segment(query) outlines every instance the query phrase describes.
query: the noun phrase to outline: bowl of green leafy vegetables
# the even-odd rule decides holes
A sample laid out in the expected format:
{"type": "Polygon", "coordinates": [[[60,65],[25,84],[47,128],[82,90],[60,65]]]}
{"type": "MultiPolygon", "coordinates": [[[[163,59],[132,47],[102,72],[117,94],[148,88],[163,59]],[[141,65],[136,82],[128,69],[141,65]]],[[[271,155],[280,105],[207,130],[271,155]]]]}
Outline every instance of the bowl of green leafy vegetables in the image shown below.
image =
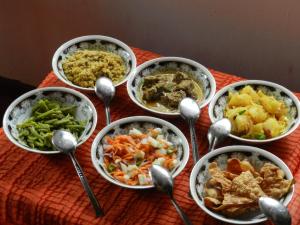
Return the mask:
{"type": "Polygon", "coordinates": [[[70,132],[77,138],[78,146],[85,142],[92,134],[97,124],[97,112],[92,102],[84,95],[77,91],[63,87],[49,87],[47,88],[41,88],[33,90],[24,94],[11,103],[11,104],[6,111],[3,118],[3,128],[6,135],[11,142],[27,151],[44,154],[55,154],[60,152],[53,148],[51,140],[54,130],[66,130],[70,132]]]}

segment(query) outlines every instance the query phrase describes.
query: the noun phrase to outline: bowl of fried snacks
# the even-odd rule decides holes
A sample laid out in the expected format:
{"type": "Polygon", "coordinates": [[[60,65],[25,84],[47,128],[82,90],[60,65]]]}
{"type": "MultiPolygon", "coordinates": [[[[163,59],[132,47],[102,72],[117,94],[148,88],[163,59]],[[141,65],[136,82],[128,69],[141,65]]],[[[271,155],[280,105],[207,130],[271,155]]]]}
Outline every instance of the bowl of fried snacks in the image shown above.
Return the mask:
{"type": "Polygon", "coordinates": [[[54,130],[65,130],[71,132],[76,138],[79,146],[89,138],[95,129],[97,121],[97,112],[91,101],[84,95],[77,91],[68,88],[60,87],[48,87],[46,88],[39,88],[26,93],[22,95],[14,101],[11,104],[6,111],[3,120],[3,126],[4,132],[11,142],[27,151],[43,154],[56,154],[60,152],[53,148],[51,140],[54,130]]]}
{"type": "Polygon", "coordinates": [[[282,86],[268,81],[252,80],[247,80],[234,83],[219,90],[209,105],[209,116],[211,121],[214,122],[224,117],[230,119],[232,126],[232,130],[230,137],[243,142],[257,144],[274,141],[282,138],[290,134],[299,126],[300,120],[300,106],[298,98],[290,91],[282,86]]]}
{"type": "Polygon", "coordinates": [[[189,146],[187,140],[182,132],[176,127],[170,123],[164,120],[152,117],[144,116],[134,116],[118,120],[110,124],[100,131],[94,140],[92,145],[91,154],[92,161],[94,166],[101,176],[110,182],[121,187],[133,189],[146,189],[154,187],[149,171],[151,165],[159,165],[169,171],[174,179],[184,169],[189,157],[189,146]]]}
{"type": "Polygon", "coordinates": [[[128,77],[136,70],[136,58],[131,48],[121,41],[111,37],[96,35],[89,35],[87,36],[77,37],[61,45],[56,51],[52,59],[52,67],[55,74],[61,81],[72,87],[85,91],[94,91],[95,82],[100,77],[104,76],[112,80],[114,86],[118,86],[126,82],[128,77]]]}
{"type": "Polygon", "coordinates": [[[260,211],[258,205],[258,199],[263,196],[271,197],[278,200],[286,207],[291,200],[294,190],[294,185],[295,181],[291,172],[287,165],[279,158],[273,154],[262,149],[249,146],[237,145],[235,146],[229,146],[217,149],[207,154],[199,160],[193,169],[190,178],[190,190],[193,198],[200,208],[213,217],[224,222],[236,224],[253,224],[262,222],[268,219],[260,211]]]}

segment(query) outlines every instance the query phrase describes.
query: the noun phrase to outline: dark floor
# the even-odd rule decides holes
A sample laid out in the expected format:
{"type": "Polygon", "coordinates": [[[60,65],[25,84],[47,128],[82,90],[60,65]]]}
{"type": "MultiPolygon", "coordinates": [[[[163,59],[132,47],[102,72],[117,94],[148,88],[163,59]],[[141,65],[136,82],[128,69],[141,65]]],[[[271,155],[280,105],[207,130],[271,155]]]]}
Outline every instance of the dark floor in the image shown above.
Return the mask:
{"type": "Polygon", "coordinates": [[[16,80],[7,79],[0,76],[0,124],[2,128],[2,122],[3,116],[7,107],[9,106],[9,104],[19,96],[26,92],[35,88],[34,86],[31,86],[20,82],[16,80]]]}

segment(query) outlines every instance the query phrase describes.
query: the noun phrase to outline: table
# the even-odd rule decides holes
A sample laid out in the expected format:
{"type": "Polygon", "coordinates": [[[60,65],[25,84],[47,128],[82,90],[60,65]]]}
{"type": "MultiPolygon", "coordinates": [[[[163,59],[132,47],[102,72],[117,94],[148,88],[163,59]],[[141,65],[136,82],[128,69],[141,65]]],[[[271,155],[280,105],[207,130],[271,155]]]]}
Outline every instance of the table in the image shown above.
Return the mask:
{"type": "MultiPolygon", "coordinates": [[[[91,138],[78,148],[76,154],[78,159],[97,198],[105,210],[106,216],[95,219],[93,209],[83,189],[70,160],[64,155],[41,155],[27,152],[15,146],[8,141],[1,127],[0,134],[0,224],[47,224],[51,225],[62,224],[121,224],[141,224],[145,225],[168,224],[182,224],[180,219],[167,196],[153,189],[141,191],[123,189],[108,182],[101,177],[94,168],[91,161],[90,150],[92,142],[96,135],[105,125],[105,117],[102,103],[92,94],[88,94],[98,111],[98,123],[96,129],[91,138]]],[[[188,195],[189,187],[189,175],[193,165],[191,157],[186,167],[175,181],[176,186],[174,194],[177,200],[194,224],[205,225],[211,225],[224,224],[204,213],[188,195]]],[[[260,145],[260,147],[266,149],[280,157],[290,168],[296,180],[300,181],[300,130],[299,128],[288,137],[271,144],[260,145]]],[[[112,121],[125,117],[136,115],[152,115],[136,106],[128,97],[125,84],[117,88],[117,93],[111,107],[112,121]]],[[[206,135],[210,123],[206,106],[197,124],[197,133],[199,142],[200,156],[206,153],[208,146],[206,135]]],[[[300,189],[297,182],[294,195],[289,207],[294,225],[300,224],[300,189]]],[[[234,82],[241,80],[242,78],[211,70],[217,84],[217,89],[234,82]]],[[[145,61],[160,56],[153,53],[133,48],[139,64],[145,61]]],[[[52,86],[64,86],[51,71],[39,87],[52,86]]],[[[179,127],[188,138],[188,128],[182,119],[167,119],[172,123],[179,127]]],[[[235,144],[234,140],[228,140],[227,144],[235,144]]],[[[300,93],[296,94],[300,99],[300,93]]],[[[271,224],[269,221],[264,224],[271,224]]]]}

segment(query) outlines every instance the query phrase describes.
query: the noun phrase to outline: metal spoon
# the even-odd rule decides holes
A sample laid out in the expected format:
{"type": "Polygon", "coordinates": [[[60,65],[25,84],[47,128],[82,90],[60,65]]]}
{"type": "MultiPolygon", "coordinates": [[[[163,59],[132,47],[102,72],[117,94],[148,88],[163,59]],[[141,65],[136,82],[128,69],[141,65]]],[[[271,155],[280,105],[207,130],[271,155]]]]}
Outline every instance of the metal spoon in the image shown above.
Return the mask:
{"type": "Polygon", "coordinates": [[[193,225],[187,216],[182,210],[176,201],[173,196],[173,186],[174,186],[172,177],[168,171],[162,167],[157,165],[153,165],[150,169],[150,175],[151,175],[154,186],[159,190],[168,194],[173,204],[184,223],[184,224],[189,225],[193,225]]]}
{"type": "Polygon", "coordinates": [[[98,97],[103,101],[105,108],[106,119],[106,123],[107,125],[110,124],[111,121],[110,116],[110,110],[109,106],[111,101],[115,95],[115,88],[111,80],[105,77],[101,77],[96,81],[95,88],[95,92],[98,97]]]}
{"type": "Polygon", "coordinates": [[[190,98],[185,98],[180,102],[179,107],[180,115],[187,121],[189,126],[191,139],[193,156],[194,164],[198,161],[200,157],[199,156],[198,146],[196,134],[195,129],[195,124],[198,119],[200,115],[200,109],[196,101],[190,98]]]}
{"type": "Polygon", "coordinates": [[[210,127],[207,135],[209,143],[209,147],[208,152],[212,151],[215,147],[215,146],[221,142],[227,137],[228,137],[231,131],[231,122],[227,118],[223,118],[213,123],[210,127]]]}
{"type": "Polygon", "coordinates": [[[55,148],[59,151],[70,156],[71,159],[78,175],[83,186],[94,208],[97,217],[104,215],[103,211],[100,206],[93,192],[90,187],[86,178],[78,162],[75,157],[74,153],[76,148],[77,143],[76,139],[71,133],[66,131],[58,130],[59,131],[54,131],[52,139],[52,143],[55,148]]]}
{"type": "Polygon", "coordinates": [[[269,197],[260,197],[259,200],[259,206],[262,212],[276,225],[290,225],[291,223],[291,217],[287,208],[279,202],[279,201],[269,197]]]}

